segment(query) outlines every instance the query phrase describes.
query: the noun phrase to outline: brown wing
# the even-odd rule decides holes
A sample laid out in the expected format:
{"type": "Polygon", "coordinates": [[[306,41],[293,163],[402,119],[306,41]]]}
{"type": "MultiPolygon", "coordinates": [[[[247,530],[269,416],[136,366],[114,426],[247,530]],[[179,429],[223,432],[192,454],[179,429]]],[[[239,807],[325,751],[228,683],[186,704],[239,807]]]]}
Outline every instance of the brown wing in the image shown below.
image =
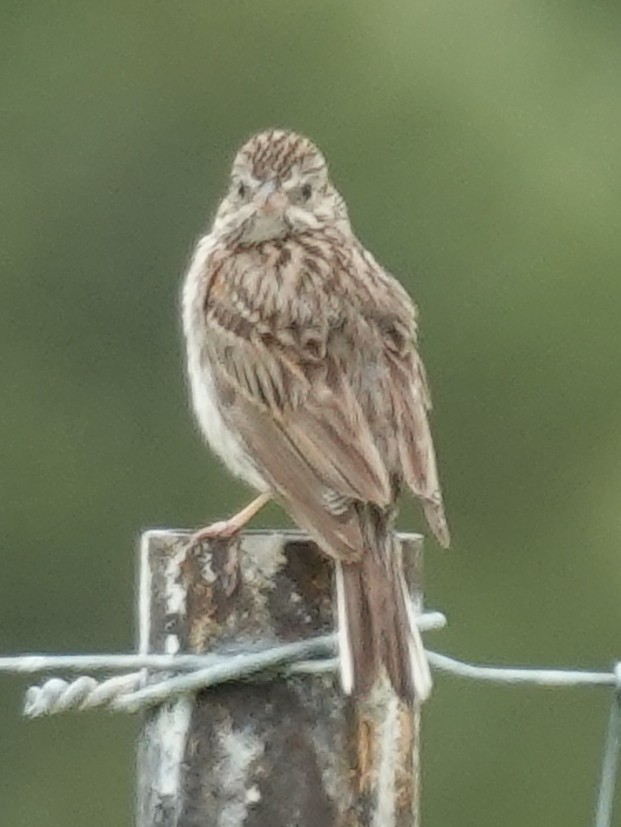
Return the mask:
{"type": "Polygon", "coordinates": [[[266,281],[274,276],[274,291],[279,285],[274,273],[234,269],[220,269],[205,303],[210,359],[226,412],[259,468],[294,519],[337,556],[351,559],[360,555],[363,543],[353,501],[367,502],[384,508],[393,501],[392,479],[401,476],[420,499],[433,532],[442,544],[448,544],[448,531],[444,517],[433,446],[427,419],[429,400],[423,368],[415,346],[415,310],[406,292],[365,253],[344,261],[335,258],[335,266],[344,268],[331,285],[313,284],[302,274],[266,300],[266,281]],[[346,283],[351,290],[337,291],[346,283]]]}
{"type": "Polygon", "coordinates": [[[380,328],[384,356],[388,365],[389,379],[384,385],[384,394],[391,401],[384,406],[393,416],[393,432],[397,445],[397,462],[400,466],[401,476],[413,492],[421,501],[426,518],[438,542],[446,548],[451,541],[445,516],[434,448],[427,414],[431,409],[431,399],[425,369],[417,347],[417,309],[402,285],[381,267],[369,252],[360,247],[354,254],[354,271],[364,273],[364,282],[373,284],[372,306],[367,309],[368,314],[375,314],[376,326],[380,328]]]}
{"type": "Polygon", "coordinates": [[[234,280],[221,273],[215,290],[210,291],[206,305],[209,357],[228,421],[236,428],[258,467],[295,520],[337,556],[350,559],[360,556],[363,543],[352,501],[359,500],[385,507],[392,501],[388,472],[380,455],[367,420],[346,376],[334,363],[327,344],[332,330],[317,311],[312,322],[296,317],[295,303],[283,302],[268,321],[260,315],[264,310],[253,300],[256,293],[236,288],[234,280]]]}
{"type": "Polygon", "coordinates": [[[396,380],[393,384],[393,405],[396,415],[396,431],[403,478],[416,496],[421,500],[426,518],[438,542],[444,547],[448,547],[450,540],[449,530],[445,516],[434,448],[427,415],[430,406],[423,365],[419,355],[413,347],[406,360],[392,366],[396,380]]]}
{"type": "MultiPolygon", "coordinates": [[[[434,447],[427,414],[431,409],[431,398],[424,365],[417,349],[416,307],[398,282],[382,271],[381,282],[386,284],[388,298],[387,315],[383,317],[383,340],[390,373],[390,380],[386,386],[386,392],[390,395],[398,454],[402,477],[412,491],[421,501],[427,521],[439,543],[446,548],[451,541],[444,510],[434,447]]],[[[368,265],[381,269],[377,263],[367,254],[368,265]]]]}

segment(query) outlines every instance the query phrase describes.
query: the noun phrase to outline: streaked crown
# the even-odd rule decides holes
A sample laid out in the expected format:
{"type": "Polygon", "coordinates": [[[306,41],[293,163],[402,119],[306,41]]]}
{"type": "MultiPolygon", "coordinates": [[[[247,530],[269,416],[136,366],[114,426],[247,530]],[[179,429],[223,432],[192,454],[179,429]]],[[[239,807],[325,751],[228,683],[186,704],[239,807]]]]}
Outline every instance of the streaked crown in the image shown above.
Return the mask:
{"type": "Polygon", "coordinates": [[[218,210],[214,224],[214,232],[229,240],[248,245],[286,238],[296,234],[312,232],[338,225],[344,232],[349,229],[345,204],[329,179],[327,165],[321,151],[306,137],[291,131],[273,129],[253,135],[238,151],[232,166],[229,189],[218,210]]]}
{"type": "Polygon", "coordinates": [[[291,131],[274,129],[259,133],[251,137],[240,149],[233,164],[233,172],[242,169],[247,170],[260,181],[275,178],[286,180],[296,170],[309,174],[319,173],[327,168],[326,162],[321,152],[309,138],[291,131]]]}

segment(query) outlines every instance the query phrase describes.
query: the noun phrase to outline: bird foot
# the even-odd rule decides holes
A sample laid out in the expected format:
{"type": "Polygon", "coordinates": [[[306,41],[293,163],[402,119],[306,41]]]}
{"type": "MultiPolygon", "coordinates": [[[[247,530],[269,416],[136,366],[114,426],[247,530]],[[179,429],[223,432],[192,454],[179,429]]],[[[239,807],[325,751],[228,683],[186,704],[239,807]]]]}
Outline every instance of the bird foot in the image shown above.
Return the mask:
{"type": "Polygon", "coordinates": [[[230,538],[236,535],[261,509],[270,499],[272,495],[268,492],[264,492],[257,497],[243,509],[228,519],[215,522],[199,530],[192,535],[190,539],[190,547],[205,540],[230,538]]]}
{"type": "Polygon", "coordinates": [[[221,539],[232,537],[240,531],[241,527],[236,519],[227,519],[229,520],[218,521],[204,527],[193,533],[190,539],[190,543],[192,546],[200,543],[205,540],[221,539]]]}

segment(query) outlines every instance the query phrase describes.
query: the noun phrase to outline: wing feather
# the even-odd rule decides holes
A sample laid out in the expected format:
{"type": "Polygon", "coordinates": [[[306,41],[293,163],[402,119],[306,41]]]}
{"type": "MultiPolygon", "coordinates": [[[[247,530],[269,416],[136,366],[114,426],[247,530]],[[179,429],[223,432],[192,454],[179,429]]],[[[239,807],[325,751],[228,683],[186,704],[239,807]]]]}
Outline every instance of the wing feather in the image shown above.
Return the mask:
{"type": "Polygon", "coordinates": [[[421,501],[426,518],[438,542],[444,547],[448,547],[450,540],[448,525],[445,517],[434,446],[428,420],[428,411],[431,405],[422,360],[413,346],[410,358],[392,367],[397,381],[391,382],[394,409],[396,416],[396,434],[403,478],[412,491],[421,501]]]}
{"type": "Polygon", "coordinates": [[[448,545],[449,537],[443,509],[434,450],[427,415],[430,399],[422,362],[416,348],[416,309],[405,292],[366,252],[357,259],[334,265],[348,268],[347,276],[357,292],[348,296],[329,292],[327,285],[309,285],[308,278],[298,280],[297,295],[289,283],[289,296],[270,306],[269,316],[260,304],[261,291],[239,283],[239,270],[228,273],[221,265],[205,300],[206,352],[223,401],[223,413],[268,482],[294,519],[335,555],[350,560],[360,556],[363,541],[354,505],[356,500],[387,508],[394,501],[394,481],[402,478],[421,501],[428,521],[440,544],[448,545]],[[317,304],[328,290],[327,305],[317,304]]]}
{"type": "MultiPolygon", "coordinates": [[[[337,378],[329,385],[324,358],[314,360],[301,350],[297,351],[289,335],[286,346],[258,333],[238,338],[231,347],[231,327],[225,328],[216,306],[211,305],[208,315],[210,360],[223,387],[221,397],[233,400],[227,406],[227,415],[236,425],[251,454],[257,454],[264,446],[263,432],[269,432],[274,450],[291,460],[294,453],[303,460],[309,479],[307,488],[312,488],[311,481],[338,494],[384,506],[392,500],[389,476],[374,439],[370,426],[346,377],[336,371],[331,371],[337,378]]],[[[274,480],[288,472],[285,466],[273,469],[274,480]]]]}

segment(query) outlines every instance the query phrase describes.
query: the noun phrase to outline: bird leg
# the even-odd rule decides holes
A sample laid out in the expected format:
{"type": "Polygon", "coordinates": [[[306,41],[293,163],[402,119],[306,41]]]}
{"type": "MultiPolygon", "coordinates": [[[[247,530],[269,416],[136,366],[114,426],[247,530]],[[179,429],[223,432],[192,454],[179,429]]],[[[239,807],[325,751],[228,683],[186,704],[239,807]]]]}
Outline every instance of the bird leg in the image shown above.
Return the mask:
{"type": "Polygon", "coordinates": [[[226,520],[215,522],[195,532],[191,538],[191,545],[198,543],[206,539],[226,538],[231,537],[240,531],[267,503],[271,498],[271,494],[268,492],[261,494],[245,507],[237,513],[226,520]]]}

